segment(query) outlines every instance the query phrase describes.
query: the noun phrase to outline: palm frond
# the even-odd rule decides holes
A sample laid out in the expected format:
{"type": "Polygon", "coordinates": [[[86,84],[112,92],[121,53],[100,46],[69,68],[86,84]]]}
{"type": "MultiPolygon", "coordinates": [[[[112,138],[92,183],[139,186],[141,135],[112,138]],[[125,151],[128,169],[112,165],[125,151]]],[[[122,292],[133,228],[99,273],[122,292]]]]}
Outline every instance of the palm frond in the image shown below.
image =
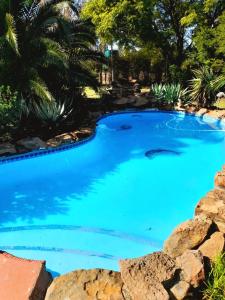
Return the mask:
{"type": "Polygon", "coordinates": [[[217,91],[222,88],[225,87],[225,75],[221,75],[216,78],[217,79],[212,80],[212,83],[211,83],[213,87],[215,90],[216,91],[217,91]]]}
{"type": "Polygon", "coordinates": [[[5,33],[6,39],[14,51],[19,55],[19,51],[17,35],[14,18],[10,13],[6,13],[5,19],[6,27],[6,35],[5,33]]]}
{"type": "Polygon", "coordinates": [[[30,88],[34,93],[36,95],[42,99],[42,100],[47,101],[53,101],[54,99],[51,93],[48,89],[46,85],[40,78],[36,78],[36,80],[30,80],[29,83],[30,88]]]}

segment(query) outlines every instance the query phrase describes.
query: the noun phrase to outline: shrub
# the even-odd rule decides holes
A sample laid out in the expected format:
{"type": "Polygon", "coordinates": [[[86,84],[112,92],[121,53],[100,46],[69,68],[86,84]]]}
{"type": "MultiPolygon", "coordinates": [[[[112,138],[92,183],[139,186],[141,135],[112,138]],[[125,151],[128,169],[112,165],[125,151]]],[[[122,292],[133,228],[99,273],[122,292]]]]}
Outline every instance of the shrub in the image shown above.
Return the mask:
{"type": "Polygon", "coordinates": [[[190,94],[189,92],[192,102],[194,102],[199,106],[204,107],[211,106],[212,104],[215,100],[215,95],[218,90],[225,85],[225,80],[224,76],[218,76],[218,77],[213,73],[212,69],[206,67],[202,67],[202,68],[193,71],[195,77],[192,80],[191,78],[189,88],[190,94]]]}
{"type": "Polygon", "coordinates": [[[46,102],[48,101],[41,101],[38,103],[34,103],[29,107],[27,107],[27,115],[29,120],[29,116],[30,117],[34,119],[35,123],[39,123],[41,126],[46,127],[49,129],[54,129],[58,127],[68,120],[68,119],[73,112],[74,110],[73,103],[69,99],[65,98],[65,100],[56,102],[57,101],[46,102]]]}
{"type": "Polygon", "coordinates": [[[181,86],[180,84],[164,84],[166,85],[158,84],[154,84],[151,88],[153,95],[160,106],[173,106],[177,105],[182,95],[184,95],[184,91],[182,91],[181,86]]]}
{"type": "Polygon", "coordinates": [[[0,86],[0,127],[1,131],[6,129],[10,127],[14,127],[18,123],[20,116],[21,110],[17,92],[10,90],[12,89],[8,86],[0,86]]]}
{"type": "Polygon", "coordinates": [[[212,268],[208,279],[206,283],[206,288],[203,293],[203,299],[212,300],[224,300],[225,298],[225,253],[219,256],[218,256],[214,263],[212,264],[212,268]]]}

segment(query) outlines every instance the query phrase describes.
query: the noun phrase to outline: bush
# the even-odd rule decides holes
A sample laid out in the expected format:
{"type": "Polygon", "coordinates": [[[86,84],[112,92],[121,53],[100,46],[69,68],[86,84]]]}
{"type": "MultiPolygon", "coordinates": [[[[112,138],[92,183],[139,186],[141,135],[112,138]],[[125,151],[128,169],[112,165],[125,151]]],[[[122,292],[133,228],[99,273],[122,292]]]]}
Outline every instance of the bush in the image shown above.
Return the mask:
{"type": "Polygon", "coordinates": [[[222,76],[217,76],[213,73],[212,69],[206,67],[202,67],[202,68],[193,71],[195,77],[194,78],[190,80],[189,91],[190,96],[191,100],[201,107],[207,107],[211,106],[215,99],[216,92],[225,85],[225,77],[221,75],[222,76]]]}
{"type": "Polygon", "coordinates": [[[34,103],[29,107],[27,107],[27,115],[28,119],[31,117],[35,123],[42,127],[44,127],[50,129],[55,129],[59,127],[65,123],[74,111],[74,109],[72,101],[66,98],[62,101],[49,101],[51,102],[45,101],[41,101],[38,103],[34,103]]]}
{"type": "Polygon", "coordinates": [[[160,106],[173,106],[173,107],[177,105],[181,97],[184,93],[184,91],[182,91],[181,86],[180,84],[164,84],[166,85],[158,84],[153,84],[151,88],[152,93],[156,100],[160,106]]]}
{"type": "Polygon", "coordinates": [[[6,130],[10,127],[15,127],[19,121],[21,109],[20,110],[20,105],[17,92],[10,90],[12,89],[8,86],[0,86],[0,127],[1,131],[6,130]]]}
{"type": "Polygon", "coordinates": [[[224,300],[225,298],[225,253],[222,255],[218,256],[214,263],[212,264],[212,268],[208,279],[206,283],[206,288],[203,293],[203,299],[210,300],[224,300]]]}

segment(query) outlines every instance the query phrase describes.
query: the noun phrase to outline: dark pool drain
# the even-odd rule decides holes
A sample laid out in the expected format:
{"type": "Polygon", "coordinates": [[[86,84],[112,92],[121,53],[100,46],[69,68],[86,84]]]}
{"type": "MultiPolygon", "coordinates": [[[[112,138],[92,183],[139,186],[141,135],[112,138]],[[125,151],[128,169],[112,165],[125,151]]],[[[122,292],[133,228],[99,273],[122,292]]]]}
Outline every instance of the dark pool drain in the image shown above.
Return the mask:
{"type": "Polygon", "coordinates": [[[168,149],[151,149],[153,150],[149,150],[145,152],[145,156],[150,159],[151,159],[159,155],[170,155],[177,156],[181,154],[181,152],[176,151],[168,149]]]}

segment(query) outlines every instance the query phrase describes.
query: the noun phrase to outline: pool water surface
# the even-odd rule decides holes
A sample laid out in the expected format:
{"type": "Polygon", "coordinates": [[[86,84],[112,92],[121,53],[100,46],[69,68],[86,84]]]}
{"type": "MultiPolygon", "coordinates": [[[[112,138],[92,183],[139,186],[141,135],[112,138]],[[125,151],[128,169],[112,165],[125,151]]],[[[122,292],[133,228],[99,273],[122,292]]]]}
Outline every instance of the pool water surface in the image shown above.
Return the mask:
{"type": "Polygon", "coordinates": [[[0,249],[21,257],[46,260],[48,269],[55,275],[65,273],[75,269],[102,268],[118,270],[118,259],[141,256],[161,249],[165,240],[177,224],[193,216],[194,209],[199,199],[212,188],[215,174],[225,162],[225,124],[215,119],[203,118],[169,112],[146,112],[114,114],[99,120],[96,135],[92,140],[71,149],[29,159],[24,159],[0,165],[0,249]]]}

